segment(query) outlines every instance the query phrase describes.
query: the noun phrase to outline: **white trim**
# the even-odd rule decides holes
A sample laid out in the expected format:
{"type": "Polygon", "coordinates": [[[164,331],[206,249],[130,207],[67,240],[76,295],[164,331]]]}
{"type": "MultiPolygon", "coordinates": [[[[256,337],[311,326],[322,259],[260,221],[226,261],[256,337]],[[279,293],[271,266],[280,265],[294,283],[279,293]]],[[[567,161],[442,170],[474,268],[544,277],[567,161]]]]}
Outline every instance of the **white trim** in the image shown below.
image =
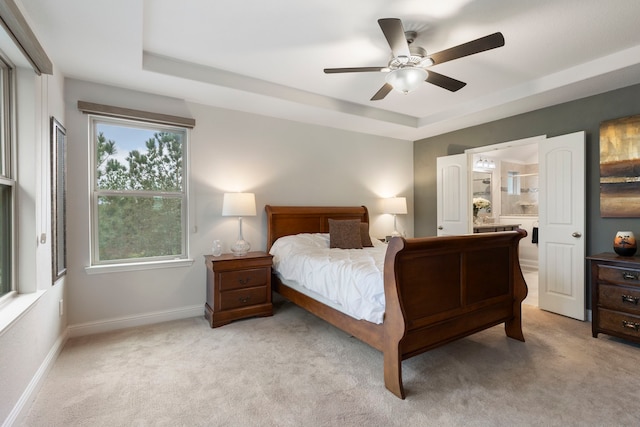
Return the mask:
{"type": "Polygon", "coordinates": [[[45,290],[40,290],[35,292],[22,294],[16,293],[9,294],[2,299],[2,306],[0,312],[0,336],[2,336],[6,330],[33,308],[42,295],[47,291],[45,290]]]}
{"type": "Polygon", "coordinates": [[[2,424],[3,427],[9,427],[15,424],[20,424],[23,419],[27,414],[33,401],[41,388],[48,374],[62,350],[68,338],[68,333],[66,329],[58,338],[52,347],[20,397],[18,401],[2,424]]]}
{"type": "Polygon", "coordinates": [[[146,270],[165,268],[189,267],[194,263],[194,259],[183,259],[163,261],[144,262],[121,264],[108,264],[89,266],[85,267],[85,271],[88,275],[131,271],[146,270]]]}
{"type": "Polygon", "coordinates": [[[516,140],[493,144],[465,150],[465,153],[485,153],[491,151],[531,144],[546,139],[546,135],[540,135],[538,136],[530,137],[516,140]]]}
{"type": "Polygon", "coordinates": [[[146,325],[187,318],[204,316],[204,302],[202,305],[188,306],[172,310],[160,311],[146,313],[85,323],[74,325],[70,325],[68,329],[70,337],[75,337],[101,333],[138,326],[146,325]]]}
{"type": "Polygon", "coordinates": [[[520,259],[519,262],[522,270],[525,271],[538,271],[539,266],[538,264],[538,260],[524,259],[520,259]]]}

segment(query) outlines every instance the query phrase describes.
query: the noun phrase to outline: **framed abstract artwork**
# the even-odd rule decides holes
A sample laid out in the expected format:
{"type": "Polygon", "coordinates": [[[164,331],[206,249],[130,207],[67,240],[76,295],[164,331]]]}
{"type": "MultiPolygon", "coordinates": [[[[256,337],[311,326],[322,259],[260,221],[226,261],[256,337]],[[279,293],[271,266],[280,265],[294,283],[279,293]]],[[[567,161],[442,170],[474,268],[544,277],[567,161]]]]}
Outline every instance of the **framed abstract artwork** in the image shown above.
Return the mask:
{"type": "Polygon", "coordinates": [[[602,122],[600,126],[600,211],[602,217],[640,217],[640,115],[626,117],[602,122]]]}

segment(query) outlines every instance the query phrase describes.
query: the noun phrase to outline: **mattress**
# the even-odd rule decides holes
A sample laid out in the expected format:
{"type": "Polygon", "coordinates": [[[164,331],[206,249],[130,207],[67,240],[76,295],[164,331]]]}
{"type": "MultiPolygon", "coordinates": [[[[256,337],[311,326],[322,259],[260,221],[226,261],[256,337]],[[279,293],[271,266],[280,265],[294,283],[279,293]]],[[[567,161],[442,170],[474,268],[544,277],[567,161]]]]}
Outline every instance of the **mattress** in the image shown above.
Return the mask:
{"type": "Polygon", "coordinates": [[[384,293],[383,270],[387,245],[373,238],[374,246],[360,249],[345,249],[329,248],[329,234],[315,233],[313,234],[302,234],[280,237],[272,246],[269,253],[273,255],[273,268],[280,279],[289,286],[356,319],[366,320],[378,324],[382,323],[384,316],[384,293]]]}

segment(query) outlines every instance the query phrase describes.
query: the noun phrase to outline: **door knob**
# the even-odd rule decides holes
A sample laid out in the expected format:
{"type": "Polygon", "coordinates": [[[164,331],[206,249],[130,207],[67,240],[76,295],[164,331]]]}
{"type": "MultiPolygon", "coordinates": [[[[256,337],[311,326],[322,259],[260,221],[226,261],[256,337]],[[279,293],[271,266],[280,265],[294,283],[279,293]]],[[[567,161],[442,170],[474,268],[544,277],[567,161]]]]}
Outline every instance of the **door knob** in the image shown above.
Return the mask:
{"type": "Polygon", "coordinates": [[[572,237],[579,238],[583,235],[582,234],[578,232],[573,232],[572,235],[572,237]]]}

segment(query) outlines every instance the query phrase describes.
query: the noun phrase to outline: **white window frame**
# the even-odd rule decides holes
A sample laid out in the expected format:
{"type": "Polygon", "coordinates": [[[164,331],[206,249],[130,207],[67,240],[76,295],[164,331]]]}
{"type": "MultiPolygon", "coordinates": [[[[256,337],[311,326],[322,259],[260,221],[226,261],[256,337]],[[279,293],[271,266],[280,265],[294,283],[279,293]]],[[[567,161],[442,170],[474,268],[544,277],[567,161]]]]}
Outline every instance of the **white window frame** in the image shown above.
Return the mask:
{"type": "Polygon", "coordinates": [[[4,177],[0,176],[0,185],[5,186],[10,188],[10,217],[9,221],[10,239],[9,250],[10,254],[9,267],[10,268],[8,292],[0,296],[0,308],[4,303],[4,302],[9,300],[17,294],[15,275],[17,262],[16,264],[15,225],[15,219],[16,215],[15,208],[15,181],[4,177]]]}
{"type": "Polygon", "coordinates": [[[15,79],[14,66],[0,53],[0,83],[2,87],[0,102],[0,130],[0,174],[0,185],[10,188],[10,211],[9,228],[10,232],[9,257],[10,271],[8,292],[0,296],[0,307],[17,295],[16,275],[17,261],[16,230],[16,206],[15,197],[16,193],[15,168],[16,162],[13,141],[13,131],[15,127],[13,102],[14,96],[15,79]]]}
{"type": "Polygon", "coordinates": [[[173,124],[166,124],[151,120],[114,117],[114,115],[88,114],[90,146],[89,154],[90,196],[91,234],[90,232],[91,265],[85,269],[90,274],[104,272],[122,271],[179,266],[187,266],[193,263],[189,255],[189,178],[189,151],[190,127],[173,124]],[[130,127],[138,127],[155,129],[159,131],[184,132],[184,139],[182,149],[182,191],[172,192],[137,191],[127,190],[120,191],[108,190],[101,190],[97,188],[96,123],[105,123],[130,127]],[[100,260],[99,255],[98,226],[98,197],[103,196],[124,195],[171,197],[181,199],[182,210],[181,214],[182,246],[181,254],[169,256],[142,258],[135,258],[120,260],[100,260]]]}

